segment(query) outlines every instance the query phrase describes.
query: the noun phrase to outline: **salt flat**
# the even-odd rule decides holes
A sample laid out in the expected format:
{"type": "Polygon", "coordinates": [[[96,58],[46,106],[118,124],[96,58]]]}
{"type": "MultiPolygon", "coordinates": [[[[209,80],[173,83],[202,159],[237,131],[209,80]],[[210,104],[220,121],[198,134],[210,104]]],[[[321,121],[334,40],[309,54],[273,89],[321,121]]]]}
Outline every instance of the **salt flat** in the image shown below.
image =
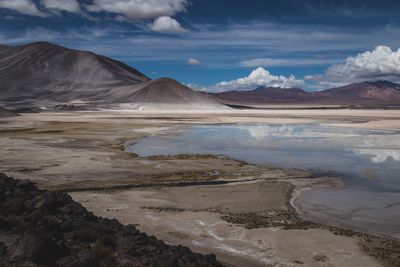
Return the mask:
{"type": "Polygon", "coordinates": [[[174,244],[182,244],[202,252],[213,252],[223,261],[236,266],[266,266],[271,265],[286,266],[395,266],[398,262],[398,241],[381,237],[377,237],[302,221],[289,203],[296,188],[317,186],[339,186],[334,177],[327,177],[309,170],[291,170],[263,167],[228,158],[211,155],[186,155],[142,157],[125,152],[125,145],[134,143],[150,135],[171,133],[171,129],[184,129],[193,125],[252,123],[287,124],[310,123],[340,127],[400,130],[400,110],[336,110],[236,110],[214,111],[121,111],[42,113],[24,114],[18,117],[0,119],[0,171],[17,178],[28,178],[36,182],[40,187],[71,192],[72,196],[97,215],[115,218],[124,223],[140,224],[140,229],[174,244]]]}

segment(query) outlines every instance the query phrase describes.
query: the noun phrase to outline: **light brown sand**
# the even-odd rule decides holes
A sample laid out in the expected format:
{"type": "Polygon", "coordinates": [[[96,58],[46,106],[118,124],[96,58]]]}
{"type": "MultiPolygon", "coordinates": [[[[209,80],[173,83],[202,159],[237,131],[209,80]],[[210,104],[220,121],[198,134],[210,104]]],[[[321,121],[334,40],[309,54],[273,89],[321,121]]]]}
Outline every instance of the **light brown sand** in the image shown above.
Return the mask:
{"type": "MultiPolygon", "coordinates": [[[[400,129],[400,110],[242,110],[221,112],[211,111],[172,112],[114,111],[25,114],[19,117],[0,119],[0,171],[17,178],[28,178],[38,182],[41,187],[53,189],[74,190],[114,188],[147,184],[158,185],[182,182],[206,182],[218,180],[248,180],[266,178],[262,183],[193,187],[172,187],[136,189],[111,193],[74,193],[74,197],[98,215],[117,218],[124,223],[136,223],[149,234],[153,234],[174,244],[183,244],[199,251],[217,253],[220,259],[241,266],[265,266],[269,264],[279,266],[379,266],[375,259],[368,256],[359,247],[357,237],[337,236],[326,230],[319,229],[307,230],[285,230],[274,228],[247,229],[240,225],[233,225],[221,219],[220,211],[243,212],[275,211],[285,208],[286,190],[284,183],[296,177],[308,177],[308,172],[290,172],[282,170],[260,168],[229,159],[212,157],[164,158],[148,159],[129,156],[121,150],[121,144],[127,141],[133,142],[151,134],[169,133],[171,127],[187,127],[194,124],[227,123],[312,123],[334,125],[338,127],[364,127],[374,129],[400,129]]],[[[296,180],[304,186],[310,185],[310,180],[296,180]]]]}
{"type": "Polygon", "coordinates": [[[265,211],[271,213],[285,208],[282,204],[285,200],[281,193],[284,188],[282,184],[271,182],[260,182],[256,183],[238,184],[223,186],[202,186],[178,188],[168,188],[131,190],[114,193],[72,193],[73,198],[98,215],[110,218],[116,218],[126,224],[135,224],[142,230],[166,241],[175,244],[182,244],[200,252],[211,252],[216,254],[219,259],[235,266],[333,266],[343,267],[350,266],[381,266],[375,259],[365,254],[359,247],[357,238],[338,236],[326,230],[319,229],[299,230],[286,230],[275,228],[246,229],[242,226],[231,224],[221,219],[221,215],[215,211],[236,213],[265,211]]]}

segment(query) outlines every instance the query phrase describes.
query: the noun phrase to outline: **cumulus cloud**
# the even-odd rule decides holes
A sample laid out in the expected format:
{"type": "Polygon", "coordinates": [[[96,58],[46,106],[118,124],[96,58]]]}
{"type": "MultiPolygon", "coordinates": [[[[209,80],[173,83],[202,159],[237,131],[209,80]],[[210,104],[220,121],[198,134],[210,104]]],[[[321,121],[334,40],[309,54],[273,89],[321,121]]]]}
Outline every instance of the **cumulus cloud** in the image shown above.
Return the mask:
{"type": "Polygon", "coordinates": [[[259,67],[251,72],[248,76],[236,80],[228,81],[224,81],[217,84],[216,87],[218,91],[237,90],[250,90],[254,89],[259,86],[278,87],[287,88],[296,87],[300,87],[304,85],[304,81],[296,79],[293,75],[286,77],[281,75],[277,76],[273,75],[267,70],[261,67],[259,67]]]}
{"type": "Polygon", "coordinates": [[[92,4],[87,6],[87,9],[92,12],[109,12],[118,14],[130,19],[138,20],[139,19],[152,19],[164,16],[170,16],[174,15],[179,12],[185,11],[188,4],[188,0],[121,0],[95,0],[92,4]]]}
{"type": "MultiPolygon", "coordinates": [[[[166,28],[166,31],[182,32],[184,30],[177,21],[169,17],[181,12],[186,11],[186,8],[189,4],[189,0],[103,0],[93,0],[91,4],[82,5],[87,11],[95,13],[103,12],[115,15],[115,19],[119,21],[145,20],[150,19],[156,19],[154,27],[162,29],[166,28]]],[[[89,18],[82,10],[78,0],[38,0],[39,6],[43,11],[39,10],[34,0],[0,0],[0,8],[16,11],[22,14],[27,15],[45,17],[52,15],[60,15],[62,11],[84,15],[89,18]]]]}
{"type": "Polygon", "coordinates": [[[336,84],[338,85],[346,83],[379,80],[387,80],[395,82],[400,82],[400,49],[393,51],[390,47],[381,45],[376,47],[373,51],[367,51],[359,54],[353,57],[348,57],[344,63],[336,64],[327,69],[323,75],[317,75],[304,77],[308,80],[315,80],[321,84],[332,85],[336,84]]]}
{"type": "Polygon", "coordinates": [[[158,18],[153,22],[153,23],[149,25],[151,30],[159,32],[179,33],[182,33],[186,31],[180,24],[179,22],[172,18],[168,16],[162,16],[158,18]]]}
{"type": "Polygon", "coordinates": [[[71,13],[80,13],[81,11],[79,4],[76,0],[41,0],[41,3],[45,8],[53,10],[70,12],[71,13]]]}
{"type": "Polygon", "coordinates": [[[197,65],[201,64],[199,60],[194,58],[190,58],[187,60],[187,64],[190,65],[197,65]]]}
{"type": "Polygon", "coordinates": [[[36,16],[43,17],[47,16],[46,14],[38,10],[37,6],[30,0],[0,0],[0,8],[2,8],[12,10],[20,13],[26,15],[36,16]]]}
{"type": "Polygon", "coordinates": [[[373,51],[369,51],[361,53],[354,57],[347,58],[346,63],[334,65],[327,70],[326,75],[333,78],[340,78],[346,76],[353,79],[377,78],[391,76],[400,77],[400,48],[396,51],[392,51],[391,47],[383,46],[377,46],[373,51]]]}
{"type": "Polygon", "coordinates": [[[198,90],[214,92],[221,92],[234,90],[241,91],[252,90],[260,86],[273,87],[288,88],[297,87],[301,87],[305,84],[303,80],[296,79],[296,77],[292,75],[288,77],[280,75],[276,76],[272,74],[267,70],[261,67],[259,67],[251,72],[249,75],[235,80],[229,81],[224,81],[208,87],[204,87],[192,84],[187,85],[194,89],[198,90]]]}

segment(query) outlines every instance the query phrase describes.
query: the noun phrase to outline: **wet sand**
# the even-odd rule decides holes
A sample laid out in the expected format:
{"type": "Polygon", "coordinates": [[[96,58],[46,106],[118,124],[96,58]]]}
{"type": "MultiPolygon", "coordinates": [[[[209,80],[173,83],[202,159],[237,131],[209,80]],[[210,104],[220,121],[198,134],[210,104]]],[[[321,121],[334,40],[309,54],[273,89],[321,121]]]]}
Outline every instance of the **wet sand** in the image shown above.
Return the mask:
{"type": "Polygon", "coordinates": [[[194,124],[227,123],[302,123],[306,122],[351,127],[366,127],[374,129],[400,129],[400,111],[372,110],[363,111],[357,110],[258,110],[254,111],[209,112],[179,112],[169,113],[117,111],[25,114],[21,117],[0,119],[0,171],[17,178],[26,178],[35,181],[40,187],[71,192],[72,196],[97,215],[115,218],[124,223],[139,224],[142,230],[174,244],[186,245],[198,251],[216,253],[218,258],[235,266],[381,266],[394,266],[399,257],[392,248],[398,244],[383,238],[374,239],[368,236],[303,222],[297,218],[290,203],[294,186],[299,189],[316,185],[337,185],[332,178],[319,176],[309,171],[263,168],[223,157],[197,155],[185,156],[143,158],[124,152],[124,145],[152,134],[168,133],[171,127],[187,127],[194,124]],[[376,253],[383,246],[387,253],[376,253]]]}
{"type": "Polygon", "coordinates": [[[360,247],[356,238],[337,235],[324,229],[283,229],[279,227],[257,228],[251,228],[229,222],[223,219],[223,215],[236,215],[253,213],[260,214],[266,213],[271,215],[287,212],[286,199],[288,193],[289,185],[284,183],[260,181],[249,183],[238,183],[221,186],[203,186],[172,188],[150,188],[110,193],[73,193],[72,197],[98,215],[111,218],[116,218],[124,223],[136,224],[139,229],[152,234],[170,243],[185,245],[198,252],[211,252],[216,254],[221,261],[237,266],[381,266],[375,259],[365,254],[360,247]]]}

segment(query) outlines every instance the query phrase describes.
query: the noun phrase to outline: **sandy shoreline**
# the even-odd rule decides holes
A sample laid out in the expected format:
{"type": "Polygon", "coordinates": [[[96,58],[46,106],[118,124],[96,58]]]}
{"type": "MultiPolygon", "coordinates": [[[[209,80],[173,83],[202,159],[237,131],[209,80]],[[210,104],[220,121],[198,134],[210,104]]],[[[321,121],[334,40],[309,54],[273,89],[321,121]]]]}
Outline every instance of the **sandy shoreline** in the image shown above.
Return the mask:
{"type": "MultiPolygon", "coordinates": [[[[305,221],[299,218],[290,203],[294,198],[293,192],[295,188],[289,184],[262,179],[258,181],[246,182],[236,182],[226,185],[210,185],[179,187],[153,187],[115,191],[81,192],[71,193],[72,197],[98,215],[110,218],[116,218],[123,223],[136,225],[140,229],[172,244],[181,244],[201,253],[215,253],[218,259],[233,266],[296,266],[304,264],[306,266],[323,266],[328,263],[332,266],[381,266],[376,260],[366,255],[360,247],[373,250],[385,249],[390,253],[397,247],[379,246],[387,240],[340,228],[305,221]],[[267,184],[269,193],[263,191],[262,198],[256,193],[267,184]],[[283,186],[281,193],[273,185],[283,186]],[[241,192],[247,192],[241,197],[241,192]],[[205,203],[201,198],[207,198],[205,203]]],[[[318,186],[338,186],[330,179],[300,178],[318,186]]]]}
{"type": "Polygon", "coordinates": [[[166,114],[150,112],[83,112],[26,114],[21,117],[2,119],[0,125],[0,171],[17,178],[29,178],[44,188],[66,191],[77,191],[72,196],[97,215],[115,218],[124,223],[140,224],[139,228],[170,243],[186,245],[197,251],[216,253],[221,260],[239,266],[362,266],[392,266],[400,256],[394,252],[396,244],[380,238],[302,221],[291,210],[294,194],[288,194],[288,184],[294,184],[298,190],[318,184],[333,185],[330,177],[315,177],[310,172],[263,168],[223,157],[207,156],[189,156],[141,158],[124,152],[121,146],[126,141],[134,141],[152,134],[166,133],[171,126],[185,127],[195,124],[233,123],[317,123],[340,127],[363,127],[373,129],[400,129],[400,111],[319,110],[313,111],[306,110],[296,111],[281,110],[255,111],[235,112],[177,112],[166,114]],[[377,250],[386,249],[384,256],[378,254],[377,250]],[[222,180],[229,181],[224,184],[215,183],[222,180]],[[200,204],[193,200],[204,199],[200,204]]]}

